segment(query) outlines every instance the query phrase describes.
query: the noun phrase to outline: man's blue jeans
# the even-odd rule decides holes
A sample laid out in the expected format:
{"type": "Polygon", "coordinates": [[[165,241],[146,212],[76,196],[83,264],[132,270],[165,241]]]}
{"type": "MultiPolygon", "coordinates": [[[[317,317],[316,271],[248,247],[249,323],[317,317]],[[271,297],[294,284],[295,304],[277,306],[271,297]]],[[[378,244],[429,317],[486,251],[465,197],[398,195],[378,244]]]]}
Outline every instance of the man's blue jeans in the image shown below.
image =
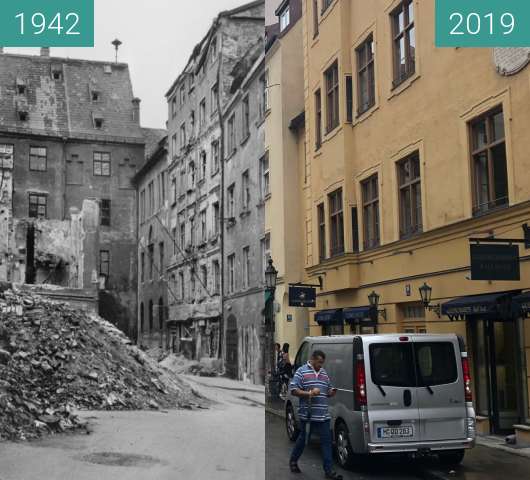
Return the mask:
{"type": "MultiPolygon", "coordinates": [[[[332,471],[332,446],[330,424],[330,420],[320,422],[310,422],[310,434],[315,433],[319,434],[323,461],[324,472],[328,473],[332,471]]],[[[306,421],[300,420],[300,432],[294,448],[292,452],[290,461],[295,464],[303,454],[303,453],[306,442],[306,421]]]]}

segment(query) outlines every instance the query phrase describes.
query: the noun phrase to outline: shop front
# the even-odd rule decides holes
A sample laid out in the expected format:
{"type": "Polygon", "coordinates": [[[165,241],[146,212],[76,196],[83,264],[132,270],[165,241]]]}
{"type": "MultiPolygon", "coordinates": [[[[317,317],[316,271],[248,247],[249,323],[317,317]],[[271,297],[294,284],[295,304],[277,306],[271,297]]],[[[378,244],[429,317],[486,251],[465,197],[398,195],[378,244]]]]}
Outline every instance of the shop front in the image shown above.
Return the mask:
{"type": "Polygon", "coordinates": [[[320,311],[315,314],[315,321],[322,329],[322,335],[326,336],[330,335],[369,334],[377,333],[377,323],[373,308],[366,306],[361,307],[357,307],[338,309],[324,310],[320,311]]]}
{"type": "Polygon", "coordinates": [[[516,299],[520,292],[511,291],[457,298],[442,305],[442,313],[454,321],[461,320],[465,321],[468,341],[468,348],[474,372],[475,402],[477,415],[485,419],[489,424],[489,433],[502,434],[513,432],[514,426],[525,422],[526,416],[526,371],[524,325],[516,299]]]}

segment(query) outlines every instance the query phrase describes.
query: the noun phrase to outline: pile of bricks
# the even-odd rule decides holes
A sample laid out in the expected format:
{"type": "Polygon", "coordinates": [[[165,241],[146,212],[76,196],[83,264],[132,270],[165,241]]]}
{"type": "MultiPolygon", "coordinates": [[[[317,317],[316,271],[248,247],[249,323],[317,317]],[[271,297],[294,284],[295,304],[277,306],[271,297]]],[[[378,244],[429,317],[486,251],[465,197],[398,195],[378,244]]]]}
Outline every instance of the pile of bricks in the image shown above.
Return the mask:
{"type": "Polygon", "coordinates": [[[88,410],[112,409],[123,410],[153,409],[178,407],[193,408],[195,397],[180,381],[177,376],[159,366],[143,352],[131,344],[130,340],[112,325],[99,317],[41,297],[0,285],[0,440],[30,440],[51,432],[57,432],[86,427],[74,413],[77,409],[88,410]]]}

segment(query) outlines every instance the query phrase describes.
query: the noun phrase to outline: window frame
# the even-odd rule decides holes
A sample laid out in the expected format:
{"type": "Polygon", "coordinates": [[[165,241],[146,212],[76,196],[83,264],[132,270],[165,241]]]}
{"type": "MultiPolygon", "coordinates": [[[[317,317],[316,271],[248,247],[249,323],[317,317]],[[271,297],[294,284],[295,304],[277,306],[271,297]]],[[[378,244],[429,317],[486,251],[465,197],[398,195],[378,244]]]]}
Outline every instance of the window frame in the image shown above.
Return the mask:
{"type": "Polygon", "coordinates": [[[393,77],[393,86],[394,88],[400,85],[406,80],[416,73],[416,33],[415,22],[416,16],[414,0],[402,0],[399,4],[390,14],[391,25],[392,45],[393,77]],[[397,47],[400,43],[402,38],[405,50],[405,72],[401,75],[401,58],[400,54],[402,46],[397,47]],[[414,50],[414,56],[411,56],[410,31],[413,30],[415,43],[414,50]],[[399,15],[403,12],[403,30],[399,26],[399,15]],[[409,5],[412,5],[413,18],[410,22],[409,5]]]}
{"type": "Polygon", "coordinates": [[[338,60],[336,60],[324,71],[324,82],[326,97],[326,134],[330,133],[340,125],[340,94],[339,67],[338,60]]]}
{"type": "Polygon", "coordinates": [[[47,219],[48,217],[48,210],[47,206],[48,194],[33,192],[28,192],[28,218],[47,219]],[[42,216],[39,212],[40,207],[44,207],[44,213],[42,216]],[[32,202],[32,197],[37,198],[36,202],[32,202]],[[40,199],[44,199],[44,203],[40,203],[40,199]],[[33,216],[32,212],[36,213],[33,216]]]}
{"type": "Polygon", "coordinates": [[[99,252],[99,276],[104,276],[107,280],[110,276],[110,272],[111,258],[110,250],[102,249],[99,252]],[[104,269],[103,266],[106,265],[106,269],[107,273],[104,273],[104,269]],[[106,260],[103,259],[104,255],[105,253],[106,255],[106,260]]]}
{"type": "Polygon", "coordinates": [[[101,199],[101,208],[100,225],[110,227],[111,225],[111,199],[101,199]]]}
{"type": "Polygon", "coordinates": [[[320,88],[316,90],[314,95],[315,101],[315,149],[317,150],[321,149],[323,137],[322,122],[322,92],[320,88]]]}
{"type": "Polygon", "coordinates": [[[380,216],[379,205],[380,201],[379,196],[380,193],[378,172],[376,173],[361,182],[361,193],[363,213],[363,250],[369,250],[380,246],[380,216]]]}
{"type": "Polygon", "coordinates": [[[110,177],[112,174],[112,169],[111,156],[110,152],[106,152],[94,151],[93,154],[93,176],[100,177],[110,177]],[[104,165],[108,165],[108,174],[104,174],[104,165]],[[99,175],[96,171],[96,167],[99,163],[100,169],[99,175]],[[99,155],[101,157],[98,159],[95,157],[99,155]]]}
{"type": "Polygon", "coordinates": [[[333,257],[341,255],[345,253],[344,230],[344,214],[343,189],[339,188],[328,195],[329,209],[330,235],[330,256],[333,257]]]}
{"type": "Polygon", "coordinates": [[[373,33],[370,33],[366,39],[356,48],[357,86],[357,116],[359,116],[371,109],[376,104],[375,93],[375,45],[373,33]],[[367,98],[363,99],[363,76],[366,72],[367,90],[367,98]]]}
{"type": "Polygon", "coordinates": [[[47,172],[47,154],[48,150],[47,147],[37,146],[30,146],[29,155],[29,170],[35,172],[47,172]],[[44,168],[35,168],[34,162],[40,163],[43,159],[44,163],[44,168]],[[44,150],[44,156],[39,153],[32,153],[33,150],[44,150]]]}
{"type": "Polygon", "coordinates": [[[317,212],[318,234],[319,261],[324,261],[327,257],[326,231],[326,223],[325,206],[324,202],[317,205],[317,212]]]}
{"type": "Polygon", "coordinates": [[[398,190],[399,212],[400,239],[405,239],[423,232],[423,207],[422,203],[421,166],[420,152],[416,150],[397,162],[397,176],[398,190]],[[410,216],[405,213],[404,194],[407,190],[410,197],[410,216]],[[408,162],[409,165],[410,179],[402,182],[402,172],[408,162]],[[414,188],[419,185],[419,206],[413,202],[414,194],[414,188]],[[413,164],[416,160],[417,164],[417,171],[418,175],[412,178],[413,164]],[[407,216],[409,216],[410,228],[406,228],[407,226],[405,222],[407,216]],[[414,226],[413,217],[416,216],[418,223],[414,226]]]}

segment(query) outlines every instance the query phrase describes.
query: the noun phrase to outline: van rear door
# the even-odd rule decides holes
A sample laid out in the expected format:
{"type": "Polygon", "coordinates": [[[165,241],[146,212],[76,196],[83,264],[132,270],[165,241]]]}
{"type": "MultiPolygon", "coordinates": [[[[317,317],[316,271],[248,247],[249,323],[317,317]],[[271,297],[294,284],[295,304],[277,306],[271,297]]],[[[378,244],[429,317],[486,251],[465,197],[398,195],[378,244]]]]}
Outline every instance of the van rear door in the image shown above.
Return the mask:
{"type": "Polygon", "coordinates": [[[370,425],[371,442],[384,443],[418,442],[420,436],[420,432],[416,374],[414,366],[414,356],[413,343],[409,337],[398,336],[394,336],[364,338],[365,365],[367,389],[368,414],[370,425]]]}
{"type": "Polygon", "coordinates": [[[414,348],[417,367],[418,385],[418,402],[420,421],[420,441],[430,441],[462,439],[466,439],[466,409],[460,348],[457,337],[452,335],[445,337],[420,336],[414,336],[414,348]]]}

